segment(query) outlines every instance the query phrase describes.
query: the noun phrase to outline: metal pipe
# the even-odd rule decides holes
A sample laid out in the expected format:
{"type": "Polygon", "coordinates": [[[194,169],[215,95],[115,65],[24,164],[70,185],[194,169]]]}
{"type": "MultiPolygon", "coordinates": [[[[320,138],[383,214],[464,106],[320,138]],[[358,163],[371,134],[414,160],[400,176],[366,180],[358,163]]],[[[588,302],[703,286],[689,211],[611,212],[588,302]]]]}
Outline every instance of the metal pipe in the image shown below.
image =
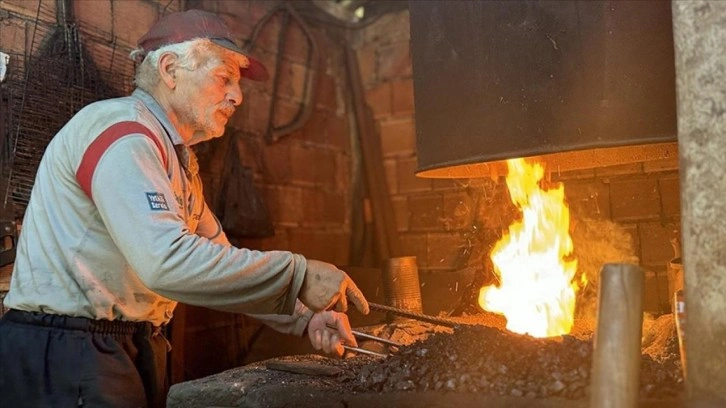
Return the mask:
{"type": "Polygon", "coordinates": [[[641,356],[641,346],[643,311],[642,302],[644,290],[644,272],[639,266],[631,264],[605,264],[601,270],[598,298],[598,310],[594,346],[590,406],[594,408],[635,408],[638,404],[639,380],[641,356]]]}

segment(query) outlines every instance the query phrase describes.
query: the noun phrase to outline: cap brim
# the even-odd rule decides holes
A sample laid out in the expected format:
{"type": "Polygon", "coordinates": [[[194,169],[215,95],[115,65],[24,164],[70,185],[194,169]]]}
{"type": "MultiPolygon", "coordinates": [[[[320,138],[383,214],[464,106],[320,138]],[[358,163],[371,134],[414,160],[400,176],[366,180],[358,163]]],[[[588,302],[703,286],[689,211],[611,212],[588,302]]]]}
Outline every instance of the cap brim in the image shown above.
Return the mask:
{"type": "Polygon", "coordinates": [[[226,39],[212,38],[211,41],[229,50],[233,51],[246,57],[249,61],[249,66],[245,68],[239,68],[243,77],[256,81],[265,81],[269,79],[269,74],[265,66],[258,60],[252,57],[247,54],[233,42],[226,39]]]}

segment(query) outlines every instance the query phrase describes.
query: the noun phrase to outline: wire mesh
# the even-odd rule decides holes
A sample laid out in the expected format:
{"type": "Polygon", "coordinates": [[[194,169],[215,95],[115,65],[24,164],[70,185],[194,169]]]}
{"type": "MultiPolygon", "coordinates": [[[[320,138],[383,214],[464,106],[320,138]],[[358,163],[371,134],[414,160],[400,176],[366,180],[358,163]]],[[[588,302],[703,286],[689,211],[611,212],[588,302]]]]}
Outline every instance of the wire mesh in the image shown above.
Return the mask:
{"type": "MultiPolygon", "coordinates": [[[[133,64],[126,56],[127,52],[119,50],[114,41],[90,41],[91,49],[84,47],[79,28],[75,23],[55,24],[46,22],[48,12],[40,1],[29,48],[22,54],[11,54],[11,59],[16,62],[5,83],[3,91],[9,114],[5,115],[6,147],[3,158],[8,164],[7,169],[9,182],[5,193],[4,201],[13,200],[17,218],[21,218],[28,204],[35,177],[43,154],[50,140],[74,114],[91,102],[127,94],[131,91],[133,64]]],[[[89,36],[93,33],[83,33],[89,36]]]]}

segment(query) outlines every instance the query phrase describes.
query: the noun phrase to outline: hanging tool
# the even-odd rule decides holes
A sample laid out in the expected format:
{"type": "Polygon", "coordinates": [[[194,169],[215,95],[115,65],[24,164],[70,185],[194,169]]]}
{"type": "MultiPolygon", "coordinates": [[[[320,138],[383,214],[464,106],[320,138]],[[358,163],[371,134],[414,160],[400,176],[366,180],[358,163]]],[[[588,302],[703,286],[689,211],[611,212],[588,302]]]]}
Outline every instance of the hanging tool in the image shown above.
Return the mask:
{"type": "Polygon", "coordinates": [[[279,13],[281,17],[281,23],[279,33],[274,78],[270,108],[268,119],[268,126],[265,136],[267,143],[273,143],[282,137],[292,133],[303,127],[312,113],[315,102],[316,90],[318,80],[320,60],[319,48],[313,34],[305,23],[304,19],[298,14],[290,2],[284,1],[269,10],[267,14],[257,23],[248,42],[244,45],[243,50],[248,51],[253,48],[262,30],[271,20],[274,15],[279,13]],[[289,123],[279,126],[275,126],[276,109],[278,104],[278,91],[282,76],[281,71],[287,36],[291,20],[300,27],[308,43],[308,49],[306,65],[306,74],[303,86],[303,94],[300,109],[289,123]]]}

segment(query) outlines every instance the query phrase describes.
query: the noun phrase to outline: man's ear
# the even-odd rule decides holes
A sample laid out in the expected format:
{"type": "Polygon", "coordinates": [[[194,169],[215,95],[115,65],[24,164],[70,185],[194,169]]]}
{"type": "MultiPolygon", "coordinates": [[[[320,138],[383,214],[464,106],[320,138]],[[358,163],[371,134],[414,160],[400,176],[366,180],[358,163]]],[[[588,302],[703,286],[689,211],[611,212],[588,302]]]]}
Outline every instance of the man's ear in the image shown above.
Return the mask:
{"type": "Polygon", "coordinates": [[[178,58],[175,54],[170,52],[166,52],[161,55],[159,59],[158,68],[160,76],[162,82],[166,84],[169,89],[175,89],[177,82],[176,75],[178,58]]]}

